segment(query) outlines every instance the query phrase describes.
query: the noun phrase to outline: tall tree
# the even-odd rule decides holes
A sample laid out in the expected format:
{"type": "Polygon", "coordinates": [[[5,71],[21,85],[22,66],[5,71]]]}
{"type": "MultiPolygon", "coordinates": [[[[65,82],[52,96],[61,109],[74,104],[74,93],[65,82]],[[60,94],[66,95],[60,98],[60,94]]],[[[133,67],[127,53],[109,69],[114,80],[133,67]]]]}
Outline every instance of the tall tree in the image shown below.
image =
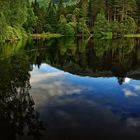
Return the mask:
{"type": "Polygon", "coordinates": [[[63,0],[59,0],[58,7],[58,18],[62,15],[66,14],[65,13],[65,9],[63,4],[63,0]]]}
{"type": "Polygon", "coordinates": [[[137,7],[136,6],[136,1],[134,0],[115,0],[114,3],[114,20],[123,21],[124,20],[129,16],[131,16],[132,17],[135,13],[137,7]]]}
{"type": "Polygon", "coordinates": [[[79,5],[80,10],[81,8],[81,16],[86,19],[88,14],[88,3],[89,5],[88,0],[80,0],[79,5]]]}
{"type": "Polygon", "coordinates": [[[103,0],[89,0],[89,6],[88,10],[89,22],[90,27],[92,27],[96,18],[97,14],[101,12],[105,12],[105,1],[103,0]]]}
{"type": "Polygon", "coordinates": [[[138,32],[140,32],[140,11],[139,13],[140,7],[140,1],[138,0],[136,0],[137,8],[136,14],[136,18],[138,25],[138,32]]]}
{"type": "Polygon", "coordinates": [[[50,1],[49,5],[47,9],[46,20],[46,29],[47,31],[56,32],[57,24],[58,24],[58,20],[59,20],[57,16],[57,11],[56,6],[53,0],[50,0],[50,1]]]}
{"type": "Polygon", "coordinates": [[[32,4],[34,11],[35,15],[37,18],[37,23],[35,28],[35,32],[38,33],[42,33],[44,31],[45,21],[45,15],[46,15],[45,11],[43,7],[40,7],[40,6],[37,0],[34,0],[36,1],[32,3],[32,4]]]}

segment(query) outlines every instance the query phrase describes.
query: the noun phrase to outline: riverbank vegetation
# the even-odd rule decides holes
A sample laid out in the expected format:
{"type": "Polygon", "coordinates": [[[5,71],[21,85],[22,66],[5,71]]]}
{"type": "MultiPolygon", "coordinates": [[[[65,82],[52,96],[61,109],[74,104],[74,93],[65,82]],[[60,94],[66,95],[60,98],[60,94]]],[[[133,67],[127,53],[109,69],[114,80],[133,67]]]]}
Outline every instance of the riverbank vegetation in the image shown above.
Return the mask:
{"type": "Polygon", "coordinates": [[[140,29],[140,14],[139,12],[140,4],[139,0],[124,0],[126,1],[118,0],[4,0],[6,1],[0,0],[0,7],[1,5],[0,14],[0,41],[11,41],[20,39],[28,34],[42,34],[38,36],[42,36],[44,33],[46,38],[49,33],[53,33],[49,36],[54,37],[51,35],[57,33],[66,36],[93,36],[96,38],[117,38],[122,37],[127,34],[134,34],[139,33],[140,29]]]}
{"type": "Polygon", "coordinates": [[[45,38],[58,38],[64,36],[62,34],[54,33],[43,33],[39,34],[35,33],[37,34],[32,34],[31,37],[35,39],[42,38],[42,39],[45,38]]]}

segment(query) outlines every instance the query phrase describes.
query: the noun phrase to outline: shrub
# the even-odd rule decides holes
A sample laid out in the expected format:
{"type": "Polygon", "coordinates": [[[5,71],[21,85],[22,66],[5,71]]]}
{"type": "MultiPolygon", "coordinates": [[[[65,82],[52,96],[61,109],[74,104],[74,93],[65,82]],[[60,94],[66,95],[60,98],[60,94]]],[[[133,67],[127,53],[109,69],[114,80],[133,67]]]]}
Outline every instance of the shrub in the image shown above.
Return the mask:
{"type": "Polygon", "coordinates": [[[63,33],[67,36],[74,36],[75,35],[75,31],[72,25],[70,24],[72,23],[69,23],[65,25],[65,33],[63,33]]]}
{"type": "Polygon", "coordinates": [[[105,32],[112,32],[110,26],[110,24],[105,17],[105,15],[101,13],[100,12],[97,16],[94,28],[94,35],[96,38],[100,38],[104,36],[105,34],[105,32]]]}

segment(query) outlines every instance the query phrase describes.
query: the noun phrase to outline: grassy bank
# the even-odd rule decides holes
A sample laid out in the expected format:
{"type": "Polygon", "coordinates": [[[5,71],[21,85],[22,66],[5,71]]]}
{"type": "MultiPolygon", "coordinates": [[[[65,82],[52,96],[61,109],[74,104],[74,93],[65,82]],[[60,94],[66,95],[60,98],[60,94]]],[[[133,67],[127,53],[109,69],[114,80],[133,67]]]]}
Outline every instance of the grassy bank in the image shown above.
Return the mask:
{"type": "Polygon", "coordinates": [[[0,43],[9,42],[15,42],[19,40],[23,40],[22,39],[30,37],[36,39],[41,39],[46,38],[44,39],[57,38],[64,36],[62,35],[57,33],[53,34],[55,33],[49,33],[35,34],[30,34],[26,35],[28,34],[23,30],[18,28],[14,28],[10,26],[9,26],[6,31],[5,34],[1,35],[0,38],[0,43]]]}
{"type": "Polygon", "coordinates": [[[140,34],[128,34],[123,37],[134,38],[140,38],[140,34]]]}
{"type": "Polygon", "coordinates": [[[63,35],[56,33],[57,34],[51,33],[44,33],[40,34],[33,34],[30,36],[36,39],[47,38],[47,39],[52,38],[58,38],[63,36],[63,35]]]}

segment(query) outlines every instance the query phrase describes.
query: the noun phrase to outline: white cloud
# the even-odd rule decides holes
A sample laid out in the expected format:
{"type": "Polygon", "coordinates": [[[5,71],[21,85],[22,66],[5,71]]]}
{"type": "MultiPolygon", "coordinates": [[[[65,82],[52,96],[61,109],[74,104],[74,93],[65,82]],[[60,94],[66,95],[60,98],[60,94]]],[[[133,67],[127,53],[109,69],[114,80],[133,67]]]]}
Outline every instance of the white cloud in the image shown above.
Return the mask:
{"type": "Polygon", "coordinates": [[[123,89],[124,95],[127,97],[133,96],[137,96],[137,94],[127,89],[123,89]]]}
{"type": "Polygon", "coordinates": [[[124,83],[128,83],[126,84],[130,83],[131,79],[126,77],[124,81],[124,83]]]}
{"type": "Polygon", "coordinates": [[[73,83],[65,77],[68,73],[66,73],[63,71],[57,70],[52,67],[46,64],[45,69],[41,68],[42,70],[42,71],[35,68],[31,73],[31,80],[30,78],[31,86],[32,86],[31,93],[35,101],[37,107],[38,106],[43,105],[45,103],[52,97],[54,98],[60,96],[66,95],[79,94],[83,91],[88,90],[84,85],[78,85],[73,83]]]}
{"type": "Polygon", "coordinates": [[[140,86],[136,85],[133,85],[133,86],[136,91],[140,91],[140,86]]]}

